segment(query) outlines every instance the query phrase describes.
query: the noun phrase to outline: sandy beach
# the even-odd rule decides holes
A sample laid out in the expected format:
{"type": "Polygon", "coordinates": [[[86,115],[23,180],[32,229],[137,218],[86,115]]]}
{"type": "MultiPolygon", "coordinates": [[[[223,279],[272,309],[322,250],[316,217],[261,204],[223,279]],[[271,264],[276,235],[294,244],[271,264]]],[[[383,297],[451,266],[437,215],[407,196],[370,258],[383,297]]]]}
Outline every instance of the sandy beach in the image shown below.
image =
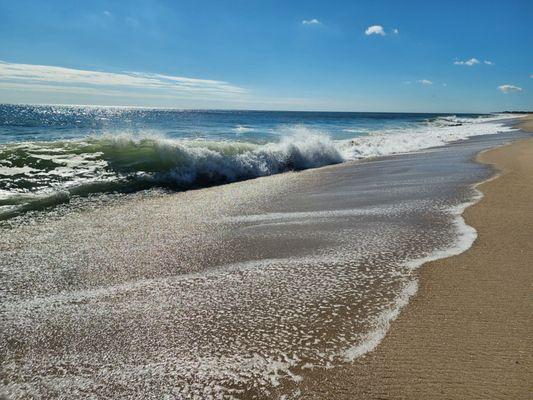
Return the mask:
{"type": "Polygon", "coordinates": [[[0,1],[0,190],[0,400],[406,400],[533,399],[533,88],[533,56],[528,45],[533,37],[533,1],[459,1],[455,2],[366,0],[337,2],[237,1],[91,1],[74,7],[66,0],[0,1]]]}
{"type": "MultiPolygon", "coordinates": [[[[532,237],[533,213],[531,199],[533,195],[533,139],[526,139],[507,146],[491,150],[477,156],[478,162],[493,165],[502,175],[477,186],[484,194],[482,201],[464,211],[465,221],[478,230],[478,237],[471,249],[460,255],[423,265],[419,273],[419,291],[392,326],[386,337],[376,350],[357,360],[351,366],[316,372],[305,383],[303,392],[306,399],[475,399],[525,399],[530,397],[532,388],[531,324],[530,319],[532,312],[531,293],[533,249],[532,237]]],[[[524,131],[532,132],[533,118],[529,117],[519,125],[524,131]]]]}

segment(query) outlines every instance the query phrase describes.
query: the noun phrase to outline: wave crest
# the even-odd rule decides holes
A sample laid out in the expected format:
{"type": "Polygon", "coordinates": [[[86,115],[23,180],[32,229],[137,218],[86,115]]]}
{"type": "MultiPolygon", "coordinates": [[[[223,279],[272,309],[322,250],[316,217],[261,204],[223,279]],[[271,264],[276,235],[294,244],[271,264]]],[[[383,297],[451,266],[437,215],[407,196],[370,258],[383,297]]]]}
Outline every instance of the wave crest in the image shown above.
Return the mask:
{"type": "Polygon", "coordinates": [[[97,139],[97,145],[92,151],[102,153],[101,158],[105,160],[110,168],[120,174],[142,173],[160,181],[181,185],[194,184],[211,184],[236,181],[274,174],[290,170],[298,170],[322,166],[343,161],[343,157],[333,141],[328,136],[303,129],[284,138],[278,143],[272,143],[261,145],[239,142],[184,141],[155,137],[137,137],[125,135],[97,139]]]}
{"type": "Polygon", "coordinates": [[[301,127],[278,142],[261,145],[242,142],[227,142],[174,140],[156,136],[108,135],[73,141],[39,142],[5,145],[0,148],[0,219],[2,212],[12,214],[38,205],[68,201],[69,194],[83,195],[104,191],[132,191],[157,186],[179,189],[192,188],[232,182],[264,176],[292,170],[302,170],[342,162],[344,158],[335,143],[328,136],[301,127]]]}

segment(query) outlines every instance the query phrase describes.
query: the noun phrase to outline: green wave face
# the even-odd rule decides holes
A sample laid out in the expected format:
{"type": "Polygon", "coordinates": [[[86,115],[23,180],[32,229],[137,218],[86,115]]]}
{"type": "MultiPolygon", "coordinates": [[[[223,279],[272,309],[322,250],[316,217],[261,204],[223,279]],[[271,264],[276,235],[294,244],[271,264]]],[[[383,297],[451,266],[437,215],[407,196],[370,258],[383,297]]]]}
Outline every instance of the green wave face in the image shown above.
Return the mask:
{"type": "Polygon", "coordinates": [[[136,137],[129,135],[92,137],[82,140],[43,142],[33,142],[0,145],[0,217],[36,207],[41,207],[67,201],[71,195],[86,195],[91,193],[120,191],[129,192],[157,186],[175,189],[184,189],[242,180],[276,173],[288,170],[315,167],[342,161],[342,157],[332,141],[322,136],[309,136],[302,138],[292,138],[281,142],[262,145],[240,142],[193,141],[175,140],[157,137],[136,137]]]}
{"type": "Polygon", "coordinates": [[[258,145],[244,143],[182,142],[149,138],[135,139],[126,137],[104,138],[106,137],[77,141],[38,142],[0,145],[0,188],[29,190],[45,186],[52,186],[56,182],[64,182],[72,179],[106,177],[142,173],[160,174],[186,167],[204,157],[230,157],[253,151],[258,145]]]}

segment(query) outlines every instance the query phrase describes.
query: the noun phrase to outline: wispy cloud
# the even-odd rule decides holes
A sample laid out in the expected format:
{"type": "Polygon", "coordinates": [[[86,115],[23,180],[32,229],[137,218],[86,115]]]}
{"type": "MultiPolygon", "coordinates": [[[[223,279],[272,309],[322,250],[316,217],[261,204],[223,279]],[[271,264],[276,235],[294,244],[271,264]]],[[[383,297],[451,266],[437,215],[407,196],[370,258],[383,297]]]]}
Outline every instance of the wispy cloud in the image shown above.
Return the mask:
{"type": "Polygon", "coordinates": [[[312,18],[314,19],[304,20],[303,19],[302,24],[305,25],[320,25],[321,23],[318,19],[312,18]]]}
{"type": "Polygon", "coordinates": [[[523,91],[523,89],[514,85],[506,84],[498,86],[498,89],[502,92],[508,94],[506,93],[515,92],[519,92],[523,91]]]}
{"type": "Polygon", "coordinates": [[[470,58],[472,59],[461,61],[463,60],[458,60],[454,61],[454,65],[460,65],[473,66],[480,63],[480,61],[479,60],[475,58],[470,58]]]}
{"type": "Polygon", "coordinates": [[[129,16],[124,19],[125,23],[131,27],[136,28],[140,28],[142,24],[141,24],[140,20],[134,17],[130,16],[129,16]]]}
{"type": "Polygon", "coordinates": [[[365,31],[365,35],[369,36],[370,35],[379,35],[384,36],[386,35],[384,30],[383,26],[379,25],[372,25],[374,26],[369,26],[365,31]]]}
{"type": "Polygon", "coordinates": [[[393,34],[398,35],[399,34],[399,30],[400,29],[396,28],[392,30],[393,34]]]}
{"type": "Polygon", "coordinates": [[[484,64],[492,66],[495,65],[494,62],[493,62],[489,60],[484,60],[484,64]]]}
{"type": "Polygon", "coordinates": [[[427,79],[420,79],[422,80],[418,80],[417,83],[419,83],[425,86],[428,86],[433,84],[433,82],[427,79]]]}
{"type": "Polygon", "coordinates": [[[77,87],[81,90],[100,88],[116,90],[148,90],[164,94],[177,96],[181,95],[192,96],[234,96],[246,93],[246,89],[235,86],[223,81],[192,78],[160,74],[136,72],[123,72],[117,73],[85,70],[52,66],[11,63],[0,61],[0,83],[23,84],[29,87],[33,86],[37,88],[41,85],[53,86],[60,90],[71,87],[77,87]]]}

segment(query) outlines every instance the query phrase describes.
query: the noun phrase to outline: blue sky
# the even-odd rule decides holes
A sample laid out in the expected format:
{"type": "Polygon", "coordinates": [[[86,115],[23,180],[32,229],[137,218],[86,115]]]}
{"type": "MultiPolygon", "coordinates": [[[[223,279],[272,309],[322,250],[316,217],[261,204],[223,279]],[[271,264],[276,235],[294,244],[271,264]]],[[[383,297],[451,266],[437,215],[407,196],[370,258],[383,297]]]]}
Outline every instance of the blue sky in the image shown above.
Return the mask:
{"type": "Polygon", "coordinates": [[[220,1],[139,1],[54,1],[0,0],[0,102],[32,103],[121,105],[160,107],[365,111],[482,112],[509,109],[533,109],[533,0],[473,1],[378,1],[220,1]]]}

